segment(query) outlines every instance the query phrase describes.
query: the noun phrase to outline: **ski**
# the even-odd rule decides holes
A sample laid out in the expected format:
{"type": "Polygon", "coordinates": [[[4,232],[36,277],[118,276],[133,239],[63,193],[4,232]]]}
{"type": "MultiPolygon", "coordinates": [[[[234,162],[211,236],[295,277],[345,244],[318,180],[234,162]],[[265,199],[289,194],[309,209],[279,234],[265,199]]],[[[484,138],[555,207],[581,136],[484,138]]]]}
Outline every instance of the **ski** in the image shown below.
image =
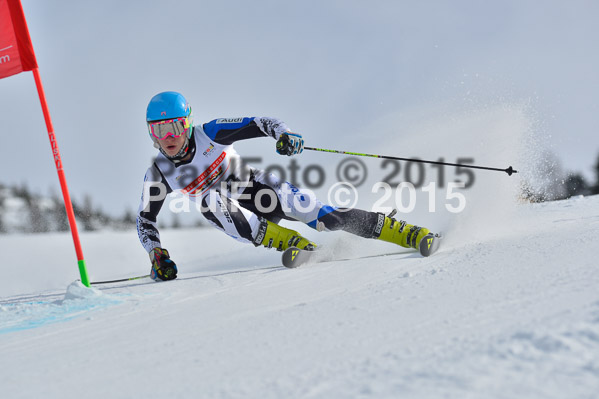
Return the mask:
{"type": "Polygon", "coordinates": [[[317,254],[317,250],[305,250],[294,247],[290,247],[283,252],[282,257],[282,262],[285,267],[290,268],[294,268],[298,267],[303,264],[308,263],[317,254]]]}
{"type": "Polygon", "coordinates": [[[311,263],[321,263],[334,261],[337,262],[382,257],[395,255],[416,253],[417,251],[413,249],[408,249],[401,251],[392,252],[381,254],[361,256],[352,258],[340,258],[336,259],[331,256],[327,256],[320,250],[309,251],[300,249],[295,247],[291,247],[284,251],[282,255],[282,262],[285,267],[290,268],[296,268],[304,264],[311,263]]]}
{"type": "Polygon", "coordinates": [[[419,250],[406,248],[405,250],[373,255],[362,256],[351,258],[345,258],[335,259],[333,256],[325,254],[322,249],[310,250],[303,250],[295,247],[291,247],[284,251],[282,255],[282,264],[288,268],[295,268],[307,263],[320,263],[332,261],[345,261],[363,259],[404,254],[415,253],[419,252],[424,257],[428,257],[438,250],[442,236],[439,234],[433,234],[431,233],[423,238],[419,246],[419,250]]]}
{"type": "Polygon", "coordinates": [[[419,252],[423,257],[427,257],[431,255],[437,251],[439,247],[441,238],[442,238],[440,234],[433,234],[431,233],[424,237],[421,241],[419,245],[419,252]]]}

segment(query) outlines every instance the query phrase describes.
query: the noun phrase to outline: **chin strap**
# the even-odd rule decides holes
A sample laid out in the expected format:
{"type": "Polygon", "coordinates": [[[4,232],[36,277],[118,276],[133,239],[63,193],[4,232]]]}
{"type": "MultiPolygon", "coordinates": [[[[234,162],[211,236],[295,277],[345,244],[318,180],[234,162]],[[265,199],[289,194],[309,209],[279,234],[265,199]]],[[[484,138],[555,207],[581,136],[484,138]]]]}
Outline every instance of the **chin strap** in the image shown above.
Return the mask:
{"type": "Polygon", "coordinates": [[[180,161],[186,156],[187,156],[190,151],[193,152],[195,148],[194,141],[190,141],[190,139],[186,137],[186,141],[179,152],[173,156],[169,156],[161,147],[155,140],[154,145],[167,159],[176,162],[180,161]]]}

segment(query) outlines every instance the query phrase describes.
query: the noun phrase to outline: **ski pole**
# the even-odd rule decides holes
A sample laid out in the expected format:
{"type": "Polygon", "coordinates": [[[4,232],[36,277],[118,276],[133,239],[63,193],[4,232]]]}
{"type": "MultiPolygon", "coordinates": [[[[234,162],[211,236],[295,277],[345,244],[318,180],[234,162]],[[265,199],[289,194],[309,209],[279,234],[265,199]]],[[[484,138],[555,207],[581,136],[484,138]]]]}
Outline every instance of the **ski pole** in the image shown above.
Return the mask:
{"type": "Polygon", "coordinates": [[[133,277],[126,278],[114,280],[100,281],[92,282],[89,284],[93,285],[106,284],[113,283],[130,281],[137,280],[145,278],[150,277],[149,273],[148,275],[137,276],[133,277]]]}
{"type": "Polygon", "coordinates": [[[327,149],[316,148],[312,147],[304,147],[305,150],[308,150],[341,154],[357,156],[370,157],[384,159],[399,160],[403,161],[424,163],[449,166],[470,168],[475,169],[480,169],[505,172],[510,176],[514,173],[518,173],[518,171],[513,169],[511,165],[505,169],[482,166],[463,164],[452,163],[436,161],[431,161],[409,158],[394,157],[390,156],[371,154],[360,153],[327,149]]]}

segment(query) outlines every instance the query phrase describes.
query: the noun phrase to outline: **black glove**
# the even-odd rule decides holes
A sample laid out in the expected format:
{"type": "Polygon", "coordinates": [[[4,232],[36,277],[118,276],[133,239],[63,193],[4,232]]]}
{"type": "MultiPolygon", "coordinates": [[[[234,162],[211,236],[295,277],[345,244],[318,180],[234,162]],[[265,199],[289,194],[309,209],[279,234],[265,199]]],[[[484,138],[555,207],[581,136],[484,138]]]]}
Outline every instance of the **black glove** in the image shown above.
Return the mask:
{"type": "Polygon", "coordinates": [[[288,132],[290,133],[282,133],[276,144],[276,150],[278,154],[291,156],[298,154],[302,152],[304,147],[304,140],[300,134],[294,133],[288,132]]]}
{"type": "Polygon", "coordinates": [[[152,265],[150,276],[153,280],[158,281],[165,281],[175,279],[177,276],[177,267],[175,263],[171,260],[169,254],[167,250],[162,248],[154,248],[149,254],[152,265]]]}

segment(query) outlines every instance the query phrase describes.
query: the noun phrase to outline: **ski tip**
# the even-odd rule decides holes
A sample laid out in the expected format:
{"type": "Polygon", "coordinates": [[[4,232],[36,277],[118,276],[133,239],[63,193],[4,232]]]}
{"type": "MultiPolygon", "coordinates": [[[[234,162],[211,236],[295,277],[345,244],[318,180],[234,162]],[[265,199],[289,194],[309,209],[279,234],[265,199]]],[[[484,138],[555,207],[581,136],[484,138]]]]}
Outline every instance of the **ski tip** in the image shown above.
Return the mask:
{"type": "Polygon", "coordinates": [[[430,233],[422,239],[419,245],[419,252],[423,257],[427,257],[431,255],[437,251],[439,247],[441,236],[437,234],[430,233]]]}
{"type": "Polygon", "coordinates": [[[315,252],[315,250],[300,249],[295,247],[291,247],[283,252],[282,258],[282,262],[285,267],[290,268],[294,268],[298,267],[303,264],[307,263],[315,252]]]}

